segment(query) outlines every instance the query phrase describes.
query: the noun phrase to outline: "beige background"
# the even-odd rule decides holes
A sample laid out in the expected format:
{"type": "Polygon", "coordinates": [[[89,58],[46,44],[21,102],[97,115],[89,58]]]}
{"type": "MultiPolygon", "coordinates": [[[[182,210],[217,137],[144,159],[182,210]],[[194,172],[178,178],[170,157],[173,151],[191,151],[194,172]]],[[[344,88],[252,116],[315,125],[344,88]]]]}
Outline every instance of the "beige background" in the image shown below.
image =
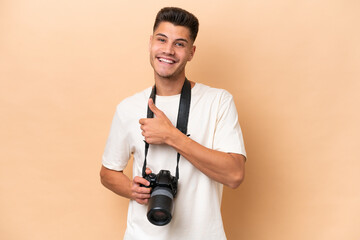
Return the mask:
{"type": "Polygon", "coordinates": [[[188,68],[188,79],[229,90],[235,97],[248,154],[246,181],[236,190],[225,189],[222,208],[226,231],[230,240],[302,240],[306,239],[327,240],[347,240],[360,239],[360,143],[359,85],[360,73],[360,4],[357,0],[239,1],[151,1],[9,0],[0,0],[0,165],[0,240],[122,239],[126,221],[127,201],[102,187],[99,181],[101,158],[115,108],[120,100],[153,84],[152,70],[148,62],[148,42],[155,14],[161,7],[171,5],[184,7],[198,16],[200,24],[196,55],[188,68]]]}

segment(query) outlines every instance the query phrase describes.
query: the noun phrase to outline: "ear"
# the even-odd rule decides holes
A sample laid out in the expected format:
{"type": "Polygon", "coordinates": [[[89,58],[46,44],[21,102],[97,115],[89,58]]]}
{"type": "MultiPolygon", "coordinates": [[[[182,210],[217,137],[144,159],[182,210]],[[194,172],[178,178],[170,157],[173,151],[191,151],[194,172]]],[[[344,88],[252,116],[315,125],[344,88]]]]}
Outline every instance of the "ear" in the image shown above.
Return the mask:
{"type": "Polygon", "coordinates": [[[194,44],[191,48],[190,57],[189,55],[189,60],[187,61],[191,61],[194,56],[196,50],[196,46],[194,44]]]}

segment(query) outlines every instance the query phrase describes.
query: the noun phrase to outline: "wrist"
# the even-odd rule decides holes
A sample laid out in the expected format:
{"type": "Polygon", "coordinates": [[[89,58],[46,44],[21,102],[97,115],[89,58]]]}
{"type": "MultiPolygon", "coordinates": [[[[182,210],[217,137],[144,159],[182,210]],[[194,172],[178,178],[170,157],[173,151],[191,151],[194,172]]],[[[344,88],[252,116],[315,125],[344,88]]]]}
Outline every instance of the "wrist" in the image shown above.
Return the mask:
{"type": "Polygon", "coordinates": [[[174,128],[172,132],[167,138],[166,140],[166,144],[172,147],[177,150],[179,150],[181,147],[183,142],[184,144],[188,139],[188,137],[179,130],[176,128],[174,128]]]}

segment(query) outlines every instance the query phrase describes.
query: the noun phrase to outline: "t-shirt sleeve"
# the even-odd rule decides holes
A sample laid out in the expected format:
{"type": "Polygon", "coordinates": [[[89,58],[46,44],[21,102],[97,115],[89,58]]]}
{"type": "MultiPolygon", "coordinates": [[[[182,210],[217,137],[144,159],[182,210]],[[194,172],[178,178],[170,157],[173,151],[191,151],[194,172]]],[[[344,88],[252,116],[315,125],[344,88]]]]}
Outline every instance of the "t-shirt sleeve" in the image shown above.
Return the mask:
{"type": "Polygon", "coordinates": [[[106,144],[105,150],[102,158],[102,162],[103,166],[109,169],[120,171],[124,170],[127,165],[129,159],[131,155],[131,153],[128,141],[126,141],[127,136],[127,132],[126,132],[119,115],[119,111],[117,110],[114,115],[109,135],[106,144]]]}
{"type": "Polygon", "coordinates": [[[232,95],[226,91],[224,91],[220,98],[220,102],[219,107],[217,114],[217,120],[214,138],[214,149],[220,151],[224,152],[241,154],[246,157],[246,153],[244,145],[243,137],[241,129],[238,120],[238,116],[237,111],[232,95]]]}

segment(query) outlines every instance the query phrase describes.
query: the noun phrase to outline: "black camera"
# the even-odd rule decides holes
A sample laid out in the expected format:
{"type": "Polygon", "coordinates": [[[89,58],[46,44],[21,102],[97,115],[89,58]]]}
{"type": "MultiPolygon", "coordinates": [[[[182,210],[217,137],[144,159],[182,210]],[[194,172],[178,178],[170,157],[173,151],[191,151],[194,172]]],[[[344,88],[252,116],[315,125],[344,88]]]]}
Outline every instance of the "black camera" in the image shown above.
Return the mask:
{"type": "Polygon", "coordinates": [[[157,174],[152,173],[144,176],[145,179],[150,182],[150,186],[143,186],[145,187],[152,188],[151,192],[151,196],[149,200],[147,217],[149,221],[153,224],[158,226],[162,226],[167,224],[171,221],[172,217],[173,209],[173,200],[177,192],[177,185],[178,181],[177,178],[171,175],[170,171],[166,170],[159,170],[161,171],[157,174]]]}

